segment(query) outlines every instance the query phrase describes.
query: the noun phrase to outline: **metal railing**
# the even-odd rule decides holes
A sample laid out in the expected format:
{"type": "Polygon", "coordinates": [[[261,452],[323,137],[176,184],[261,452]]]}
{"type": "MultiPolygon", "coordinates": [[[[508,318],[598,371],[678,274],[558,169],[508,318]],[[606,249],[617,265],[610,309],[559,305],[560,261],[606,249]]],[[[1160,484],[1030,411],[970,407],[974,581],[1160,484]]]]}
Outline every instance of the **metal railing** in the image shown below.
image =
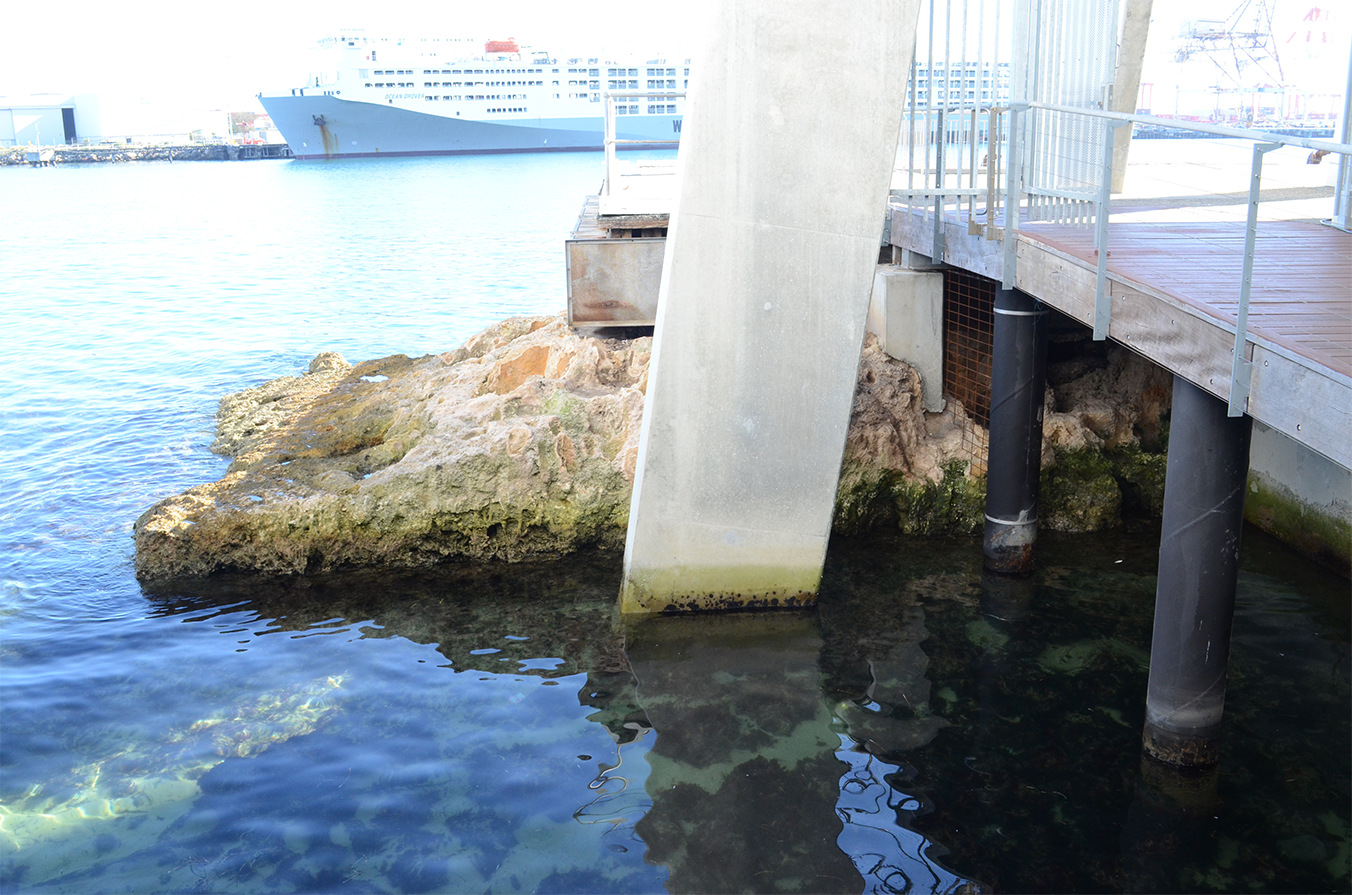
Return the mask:
{"type": "Polygon", "coordinates": [[[615,100],[664,98],[669,100],[684,99],[687,94],[683,91],[608,91],[603,94],[605,106],[605,130],[604,139],[605,161],[605,182],[603,186],[603,195],[610,196],[611,186],[619,175],[616,153],[619,145],[635,145],[650,146],[679,145],[679,139],[619,139],[616,134],[617,117],[615,110],[615,100]]]}
{"type": "Polygon", "coordinates": [[[951,203],[954,216],[961,220],[963,203],[968,203],[968,233],[1003,242],[1002,288],[1013,288],[1017,270],[1017,239],[1021,221],[1047,221],[1094,228],[1097,260],[1093,332],[1095,340],[1107,339],[1112,307],[1107,281],[1107,244],[1111,210],[1110,191],[1114,161],[1114,134],[1118,128],[1142,124],[1194,131],[1218,137],[1245,140],[1253,144],[1244,255],[1233,352],[1229,415],[1238,416],[1245,412],[1251,380],[1247,324],[1257,231],[1263,159],[1268,152],[1290,146],[1339,156],[1339,168],[1334,194],[1334,216],[1325,223],[1348,231],[1352,195],[1352,146],[1345,142],[1282,135],[1225,126],[1037,102],[1023,102],[989,110],[988,161],[979,184],[975,166],[966,186],[946,186],[941,165],[932,186],[892,190],[890,201],[909,207],[911,212],[933,220],[935,261],[943,261],[943,227],[951,203]],[[1090,175],[1071,182],[1041,176],[1055,165],[1056,142],[1046,138],[1045,124],[1070,117],[1096,121],[1102,161],[1090,175]],[[979,211],[971,204],[978,195],[986,196],[986,208],[979,211]]]}

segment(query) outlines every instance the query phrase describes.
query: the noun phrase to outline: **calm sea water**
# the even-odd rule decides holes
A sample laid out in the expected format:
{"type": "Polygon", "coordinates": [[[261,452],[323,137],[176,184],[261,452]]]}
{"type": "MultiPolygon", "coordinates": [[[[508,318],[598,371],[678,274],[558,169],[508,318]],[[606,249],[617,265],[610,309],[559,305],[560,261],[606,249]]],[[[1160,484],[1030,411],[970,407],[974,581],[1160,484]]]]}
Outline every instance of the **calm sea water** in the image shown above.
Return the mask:
{"type": "Polygon", "coordinates": [[[1211,776],[1178,779],[1142,767],[1139,749],[1158,531],[1146,522],[1097,537],[1048,537],[1037,577],[1020,586],[981,577],[979,544],[881,537],[832,545],[819,611],[612,624],[620,557],[607,553],[508,569],[267,581],[229,577],[167,591],[141,588],[132,575],[130,524],[153,501],[222,474],[226,462],[207,451],[221,395],[303,369],[323,349],[354,359],[447,350],[500,317],[563,310],[563,238],[602,173],[599,153],[422,160],[149,164],[0,170],[5,374],[0,384],[0,885],[5,891],[114,892],[1317,891],[1349,891],[1352,752],[1348,582],[1310,568],[1255,531],[1246,533],[1222,766],[1211,776]]]}

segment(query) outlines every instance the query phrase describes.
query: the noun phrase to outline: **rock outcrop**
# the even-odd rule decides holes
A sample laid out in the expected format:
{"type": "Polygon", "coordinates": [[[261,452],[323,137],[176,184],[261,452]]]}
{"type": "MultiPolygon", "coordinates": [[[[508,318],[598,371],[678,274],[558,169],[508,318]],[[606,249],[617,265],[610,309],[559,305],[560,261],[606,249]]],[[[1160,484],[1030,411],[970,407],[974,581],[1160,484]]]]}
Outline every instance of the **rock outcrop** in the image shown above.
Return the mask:
{"type": "MultiPolygon", "coordinates": [[[[450,560],[552,558],[585,546],[620,548],[625,537],[652,339],[615,340],[578,334],[559,318],[513,318],[490,328],[453,352],[414,359],[396,356],[350,365],[335,353],[319,354],[305,375],[279,379],[221,400],[213,449],[234,459],[223,478],[162,501],[145,512],[134,526],[136,573],[143,579],[198,577],[221,571],[297,574],[351,567],[426,567],[450,560]]],[[[983,466],[988,435],[954,402],[941,414],[922,412],[919,378],[909,366],[884,354],[871,335],[865,340],[837,499],[834,526],[844,533],[890,523],[913,533],[979,532],[984,506],[983,466]]],[[[1149,396],[1128,407],[1107,399],[1116,388],[1137,388],[1138,361],[1126,356],[1074,370],[1049,397],[1048,468],[1077,452],[1136,444],[1142,429],[1159,428],[1161,407],[1149,396]]],[[[1100,527],[1117,521],[1113,512],[1065,516],[1058,528],[1100,527]]]]}
{"type": "Polygon", "coordinates": [[[156,503],[134,525],[137,575],[143,578],[198,576],[224,570],[293,574],[354,566],[424,567],[451,558],[510,560],[558,555],[586,544],[621,546],[625,532],[651,340],[609,341],[571,333],[561,318],[516,318],[494,326],[454,352],[415,359],[396,356],[349,366],[334,354],[319,355],[306,376],[284,378],[222,400],[215,449],[234,458],[223,479],[156,503]]]}

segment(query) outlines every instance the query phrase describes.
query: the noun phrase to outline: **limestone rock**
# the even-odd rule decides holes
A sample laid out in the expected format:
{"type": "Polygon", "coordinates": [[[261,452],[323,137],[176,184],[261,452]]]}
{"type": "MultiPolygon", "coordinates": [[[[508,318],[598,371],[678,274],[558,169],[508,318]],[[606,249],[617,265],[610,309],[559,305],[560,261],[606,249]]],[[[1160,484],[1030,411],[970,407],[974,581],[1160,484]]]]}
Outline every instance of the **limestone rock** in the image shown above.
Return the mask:
{"type": "Polygon", "coordinates": [[[872,333],[865,339],[839,483],[834,525],[840,532],[860,531],[881,523],[899,524],[910,533],[968,532],[980,516],[984,490],[980,482],[988,441],[987,431],[970,420],[958,402],[950,400],[944,412],[930,415],[922,410],[919,376],[910,366],[885,354],[872,333]]]}
{"type": "MultiPolygon", "coordinates": [[[[562,318],[513,318],[492,326],[452,352],[412,359],[401,355],[350,365],[335,353],[320,354],[303,376],[284,377],[221,400],[214,449],[234,460],[221,479],[156,503],[134,525],[136,574],[143,579],[198,577],[222,570],[291,574],[355,567],[425,567],[449,560],[551,558],[588,545],[621,548],[626,533],[652,339],[608,340],[574,333],[562,318]]],[[[953,400],[942,414],[922,411],[919,378],[911,367],[884,354],[871,334],[864,343],[836,503],[834,526],[845,533],[887,523],[918,534],[978,532],[984,510],[984,463],[989,436],[953,400]]],[[[1109,359],[1063,378],[1051,399],[1059,410],[1049,415],[1050,446],[1094,448],[1131,441],[1154,425],[1169,394],[1131,359],[1109,359]],[[1124,409],[1106,398],[1117,391],[1142,398],[1124,409]]],[[[1096,523],[1065,517],[1066,528],[1096,523]]]]}
{"type": "Polygon", "coordinates": [[[427,566],[451,557],[507,559],[555,556],[586,544],[621,546],[626,528],[651,340],[610,341],[573,334],[561,318],[515,318],[492,327],[452,353],[412,359],[399,355],[350,366],[335,355],[320,355],[305,376],[284,378],[222,400],[216,449],[234,458],[223,478],[161,501],[144,513],[134,526],[137,576],[155,579],[205,575],[222,569],[293,574],[354,566],[427,566]]]}

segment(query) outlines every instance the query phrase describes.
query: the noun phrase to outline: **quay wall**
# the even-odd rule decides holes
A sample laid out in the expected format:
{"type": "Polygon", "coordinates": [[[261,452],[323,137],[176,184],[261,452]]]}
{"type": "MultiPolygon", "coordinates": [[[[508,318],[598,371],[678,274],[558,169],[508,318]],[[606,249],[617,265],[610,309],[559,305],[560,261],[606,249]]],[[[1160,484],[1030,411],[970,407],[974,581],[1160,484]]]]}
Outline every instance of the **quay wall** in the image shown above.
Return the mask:
{"type": "MultiPolygon", "coordinates": [[[[289,147],[284,144],[159,144],[155,145],[115,144],[38,147],[43,153],[52,152],[51,164],[115,163],[137,161],[228,161],[291,157],[289,147]]],[[[36,148],[21,146],[0,149],[0,166],[32,165],[27,156],[36,148]]]]}
{"type": "Polygon", "coordinates": [[[1300,552],[1352,578],[1352,472],[1303,446],[1274,429],[1255,421],[1253,430],[1245,514],[1247,520],[1300,552]]]}

